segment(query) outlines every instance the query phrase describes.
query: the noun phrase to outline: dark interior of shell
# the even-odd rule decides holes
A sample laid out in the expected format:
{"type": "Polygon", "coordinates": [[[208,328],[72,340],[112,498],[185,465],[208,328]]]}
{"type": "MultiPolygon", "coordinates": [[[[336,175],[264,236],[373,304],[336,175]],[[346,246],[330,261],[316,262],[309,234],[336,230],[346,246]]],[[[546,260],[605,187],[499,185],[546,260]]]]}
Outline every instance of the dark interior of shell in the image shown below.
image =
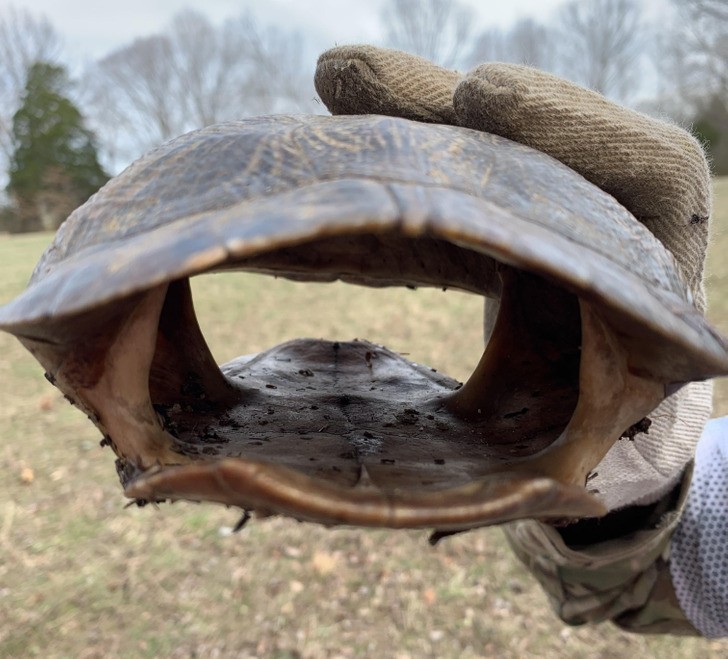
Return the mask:
{"type": "MultiPolygon", "coordinates": [[[[280,513],[323,523],[457,530],[522,516],[572,518],[602,513],[602,505],[583,488],[589,471],[618,436],[662,399],[662,387],[648,380],[645,390],[652,394],[624,405],[623,390],[645,385],[627,372],[622,348],[575,296],[532,275],[503,267],[503,287],[497,321],[478,368],[464,385],[370,342],[295,339],[260,354],[217,366],[197,325],[188,280],[177,280],[144,294],[91,338],[75,346],[54,370],[56,382],[103,427],[106,442],[117,452],[119,474],[128,495],[141,503],[180,498],[217,501],[266,514],[280,513]],[[579,369],[583,362],[605,374],[589,394],[579,369]],[[608,415],[593,415],[593,399],[606,395],[615,401],[608,415]],[[595,338],[593,349],[583,343],[581,317],[585,316],[595,338]],[[609,441],[587,443],[588,431],[608,431],[609,441]],[[587,444],[581,451],[572,451],[574,442],[587,444]]],[[[46,363],[48,346],[35,345],[32,350],[46,363]]]]}
{"type": "Polygon", "coordinates": [[[118,471],[127,495],[139,502],[185,499],[216,502],[328,524],[434,528],[453,531],[525,517],[572,519],[603,514],[606,508],[583,487],[590,471],[628,428],[639,422],[665,397],[667,386],[726,370],[725,347],[691,308],[663,248],[615,202],[556,162],[507,141],[451,127],[428,127],[383,117],[252,122],[200,132],[155,152],[116,179],[70,219],[39,266],[26,294],[0,311],[0,326],[17,334],[65,394],[93,419],[118,457],[118,471]],[[196,273],[230,268],[318,282],[339,279],[366,285],[447,286],[499,299],[498,314],[479,365],[464,385],[372,343],[295,339],[257,355],[217,366],[197,324],[188,279],[196,273]],[[326,161],[311,179],[311,149],[302,148],[306,130],[326,161]],[[188,164],[214,148],[222,149],[211,172],[188,164]],[[242,174],[230,166],[230,141],[238,136],[236,161],[249,165],[242,174]],[[225,129],[230,139],[215,147],[225,129]]]}

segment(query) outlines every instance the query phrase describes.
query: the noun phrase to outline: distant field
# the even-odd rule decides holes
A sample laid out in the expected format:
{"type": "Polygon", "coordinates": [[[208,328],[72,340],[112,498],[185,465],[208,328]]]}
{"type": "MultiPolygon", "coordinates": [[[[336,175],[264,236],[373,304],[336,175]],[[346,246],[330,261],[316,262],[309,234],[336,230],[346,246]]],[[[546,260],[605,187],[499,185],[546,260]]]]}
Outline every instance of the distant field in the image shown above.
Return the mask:
{"type": "MultiPolygon", "coordinates": [[[[712,241],[709,253],[707,273],[708,277],[707,281],[709,305],[708,315],[713,322],[724,334],[728,334],[728,177],[723,177],[714,181],[715,201],[713,217],[712,241]]],[[[728,414],[728,378],[724,378],[716,383],[715,407],[714,412],[715,416],[728,414]]]]}
{"type": "MultiPolygon", "coordinates": [[[[0,430],[0,657],[214,656],[317,657],[377,656],[386,657],[725,657],[728,643],[628,635],[607,624],[589,628],[565,628],[547,608],[545,597],[511,555],[498,530],[481,530],[447,539],[434,549],[428,546],[425,533],[331,530],[280,520],[251,523],[240,535],[228,535],[237,513],[213,506],[185,505],[125,509],[109,449],[100,449],[97,431],[45,381],[39,366],[12,337],[0,335],[0,430]]],[[[219,362],[297,336],[372,339],[462,379],[476,364],[481,346],[481,301],[473,296],[435,291],[376,291],[337,285],[305,286],[247,275],[205,276],[192,282],[203,329],[219,362]]],[[[712,320],[728,333],[728,178],[716,182],[717,198],[709,282],[712,320]]],[[[0,237],[0,302],[20,292],[50,235],[0,237]]],[[[728,414],[728,381],[717,387],[716,413],[728,414]]]]}

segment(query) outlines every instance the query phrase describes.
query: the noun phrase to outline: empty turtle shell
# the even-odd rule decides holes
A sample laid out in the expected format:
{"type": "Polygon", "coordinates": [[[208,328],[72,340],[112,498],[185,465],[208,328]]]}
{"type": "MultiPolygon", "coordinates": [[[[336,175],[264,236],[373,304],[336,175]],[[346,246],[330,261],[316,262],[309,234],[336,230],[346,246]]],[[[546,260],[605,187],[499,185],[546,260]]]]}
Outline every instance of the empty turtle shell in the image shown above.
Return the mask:
{"type": "Polygon", "coordinates": [[[604,505],[584,488],[587,475],[620,436],[683,383],[728,373],[728,345],[695,309],[670,254],[632,215],[606,194],[551,157],[495,136],[466,129],[376,116],[316,117],[272,116],[218,125],[182,136],[142,157],[71,215],[39,263],[25,292],[0,310],[0,327],[15,334],[42,364],[57,387],[93,419],[118,457],[117,466],[126,494],[140,502],[173,499],[206,500],[323,523],[458,530],[520,518],[576,518],[604,513],[604,505]],[[297,339],[218,368],[195,319],[188,277],[224,268],[308,281],[341,280],[367,286],[433,286],[459,289],[499,300],[499,314],[481,361],[464,386],[372,343],[297,339]]]}

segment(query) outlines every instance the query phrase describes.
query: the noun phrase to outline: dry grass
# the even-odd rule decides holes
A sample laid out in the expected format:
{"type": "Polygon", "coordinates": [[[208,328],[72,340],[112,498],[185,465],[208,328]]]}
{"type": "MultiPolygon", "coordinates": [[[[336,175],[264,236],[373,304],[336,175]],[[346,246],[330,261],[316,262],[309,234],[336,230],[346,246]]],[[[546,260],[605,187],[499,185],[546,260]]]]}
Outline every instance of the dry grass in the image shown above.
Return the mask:
{"type": "MultiPolygon", "coordinates": [[[[240,535],[228,534],[237,514],[219,507],[187,505],[125,510],[109,450],[99,448],[96,430],[46,383],[37,364],[10,336],[0,336],[0,389],[4,404],[0,416],[3,438],[0,459],[0,656],[88,657],[115,656],[198,656],[330,657],[338,656],[579,657],[719,657],[728,654],[728,643],[627,635],[608,624],[585,628],[565,628],[549,610],[542,593],[509,552],[498,530],[481,530],[449,539],[433,550],[422,533],[332,530],[281,520],[253,523],[240,535]]],[[[304,286],[240,275],[214,275],[193,282],[204,330],[220,362],[301,334],[349,339],[359,335],[382,343],[461,378],[474,366],[480,341],[481,302],[472,296],[426,291],[372,291],[336,285],[304,286]]],[[[728,332],[728,178],[717,182],[718,199],[710,282],[713,320],[728,332]]],[[[0,300],[18,294],[49,235],[0,238],[0,300]]],[[[728,389],[723,382],[718,389],[717,412],[728,413],[728,389]]]]}
{"type": "MultiPolygon", "coordinates": [[[[708,315],[715,325],[722,330],[724,334],[728,334],[728,181],[728,176],[716,180],[714,185],[715,199],[712,228],[712,240],[709,254],[707,270],[708,274],[707,282],[709,306],[708,315]]],[[[728,378],[723,378],[716,383],[714,412],[715,416],[728,415],[728,378]]]]}

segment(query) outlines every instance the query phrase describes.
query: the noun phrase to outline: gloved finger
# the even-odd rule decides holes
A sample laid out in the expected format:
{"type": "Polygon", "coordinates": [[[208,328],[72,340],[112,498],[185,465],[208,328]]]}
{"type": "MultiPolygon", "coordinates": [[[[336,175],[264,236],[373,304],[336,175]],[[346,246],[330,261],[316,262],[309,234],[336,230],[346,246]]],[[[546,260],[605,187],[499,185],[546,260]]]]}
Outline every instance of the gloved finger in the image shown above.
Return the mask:
{"type": "Polygon", "coordinates": [[[459,73],[442,68],[422,58],[399,51],[364,45],[335,47],[323,53],[319,58],[315,75],[315,87],[322,100],[333,114],[380,114],[427,122],[452,124],[456,123],[452,102],[453,91],[462,77],[459,73]]]}
{"type": "Polygon", "coordinates": [[[597,93],[538,70],[513,64],[493,63],[479,66],[470,72],[456,88],[453,99],[458,121],[463,126],[497,134],[542,151],[558,159],[613,196],[649,228],[674,255],[700,310],[705,307],[702,277],[708,234],[708,220],[711,208],[711,184],[709,168],[700,144],[685,130],[617,105],[597,93]]]}

